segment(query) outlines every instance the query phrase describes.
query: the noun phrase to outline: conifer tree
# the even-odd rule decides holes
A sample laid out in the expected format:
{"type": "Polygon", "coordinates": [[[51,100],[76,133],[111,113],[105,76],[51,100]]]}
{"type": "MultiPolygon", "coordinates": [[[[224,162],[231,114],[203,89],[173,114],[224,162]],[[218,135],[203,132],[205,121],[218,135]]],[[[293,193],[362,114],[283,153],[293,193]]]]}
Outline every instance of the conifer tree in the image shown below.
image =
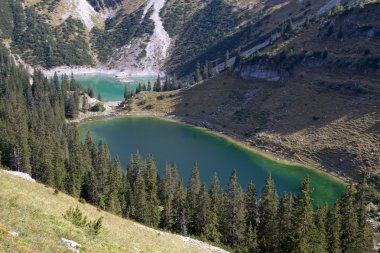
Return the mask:
{"type": "Polygon", "coordinates": [[[368,186],[367,183],[368,174],[364,171],[361,176],[361,180],[357,190],[356,199],[355,204],[356,202],[356,208],[358,216],[358,235],[357,242],[358,240],[357,249],[358,252],[369,253],[373,251],[373,245],[372,230],[370,225],[368,221],[368,212],[366,209],[366,191],[368,186]]]}
{"type": "Polygon", "coordinates": [[[120,157],[116,156],[114,163],[108,172],[106,184],[106,193],[105,202],[106,210],[121,216],[122,210],[120,201],[121,199],[122,176],[122,174],[121,167],[119,158],[120,157]]]}
{"type": "Polygon", "coordinates": [[[223,229],[224,239],[227,244],[234,248],[240,248],[244,242],[245,223],[244,202],[244,193],[242,188],[238,182],[236,169],[234,170],[230,178],[229,185],[228,183],[227,202],[226,209],[224,210],[225,214],[223,229]]]}
{"type": "Polygon", "coordinates": [[[177,170],[175,165],[170,165],[166,164],[164,174],[163,184],[162,189],[163,201],[163,210],[161,214],[161,218],[160,225],[163,228],[167,229],[171,229],[173,226],[174,222],[174,218],[173,201],[178,180],[178,175],[177,170]]]}
{"type": "Polygon", "coordinates": [[[329,210],[328,214],[327,229],[327,244],[328,252],[331,253],[340,253],[342,252],[340,239],[341,223],[341,217],[339,207],[339,203],[337,203],[329,210]]]}
{"type": "Polygon", "coordinates": [[[192,170],[192,173],[189,182],[187,194],[187,201],[188,209],[187,207],[188,225],[187,223],[189,233],[193,234],[196,232],[195,225],[196,227],[196,223],[197,209],[196,211],[197,205],[197,201],[198,195],[200,191],[200,185],[201,187],[199,172],[198,166],[198,162],[196,161],[192,170]]]}
{"type": "Polygon", "coordinates": [[[157,82],[155,82],[153,90],[157,92],[160,92],[161,90],[161,78],[159,74],[156,81],[157,82]]]}
{"type": "Polygon", "coordinates": [[[247,190],[245,196],[245,202],[246,218],[245,218],[247,228],[250,223],[250,226],[256,227],[257,223],[258,215],[257,201],[256,194],[255,186],[252,181],[248,184],[247,190]]]}
{"type": "Polygon", "coordinates": [[[209,219],[208,217],[209,222],[206,224],[205,229],[206,238],[211,241],[218,242],[220,242],[221,238],[220,227],[221,222],[222,196],[222,190],[220,186],[218,177],[216,173],[215,173],[212,178],[210,190],[209,194],[210,198],[210,206],[209,219]]]}
{"type": "Polygon", "coordinates": [[[354,202],[355,202],[354,194],[355,194],[353,185],[349,185],[346,190],[340,202],[342,222],[341,223],[341,247],[343,253],[352,253],[356,252],[357,247],[358,229],[358,220],[354,202]]]}
{"type": "Polygon", "coordinates": [[[146,190],[145,192],[146,187],[145,182],[142,170],[138,170],[138,173],[136,179],[132,187],[134,203],[134,212],[133,212],[131,217],[137,221],[142,223],[147,224],[147,211],[146,190]]]}
{"type": "Polygon", "coordinates": [[[293,194],[289,193],[283,193],[281,198],[278,212],[277,217],[277,230],[279,231],[278,236],[278,252],[291,253],[292,251],[292,224],[292,217],[294,210],[294,201],[293,194]]]}
{"type": "Polygon", "coordinates": [[[209,69],[208,62],[206,61],[204,66],[203,69],[203,76],[204,80],[207,80],[209,77],[209,69]]]}
{"type": "Polygon", "coordinates": [[[147,211],[146,224],[150,226],[156,227],[158,226],[160,217],[159,218],[160,213],[158,207],[159,203],[158,198],[158,179],[157,181],[158,176],[158,172],[156,164],[153,155],[149,155],[146,162],[147,166],[145,172],[145,179],[147,206],[147,211]]]}
{"type": "Polygon", "coordinates": [[[255,253],[259,251],[258,245],[257,228],[251,224],[248,224],[247,226],[247,230],[245,234],[245,243],[244,247],[243,252],[251,253],[255,253]]]}
{"type": "Polygon", "coordinates": [[[195,78],[194,76],[195,83],[199,83],[201,80],[201,75],[200,64],[198,61],[196,64],[195,78]]]}
{"type": "Polygon", "coordinates": [[[229,67],[229,61],[230,57],[228,49],[225,54],[224,65],[224,69],[230,68],[229,67]]]}
{"type": "Polygon", "coordinates": [[[327,229],[327,216],[328,208],[327,204],[316,208],[314,213],[315,227],[314,232],[312,236],[312,250],[315,252],[327,253],[328,251],[327,229]]]}
{"type": "Polygon", "coordinates": [[[87,92],[88,96],[90,96],[92,99],[94,96],[94,91],[92,86],[90,86],[87,88],[87,92]]]}
{"type": "Polygon", "coordinates": [[[296,200],[294,212],[293,229],[293,250],[297,252],[305,252],[311,249],[312,247],[313,234],[314,230],[313,213],[312,200],[310,196],[309,182],[309,178],[307,175],[300,187],[300,193],[296,200]]]}
{"type": "Polygon", "coordinates": [[[276,252],[277,248],[278,239],[277,224],[276,219],[277,215],[278,201],[277,193],[276,191],[274,182],[270,173],[266,179],[265,184],[262,190],[262,194],[259,209],[259,218],[260,222],[258,228],[259,243],[259,247],[262,252],[276,252]]]}
{"type": "Polygon", "coordinates": [[[207,225],[210,221],[210,213],[209,215],[210,209],[210,201],[208,192],[206,184],[202,184],[199,193],[197,197],[196,208],[196,212],[194,225],[194,234],[203,237],[201,238],[206,238],[210,236],[206,234],[206,227],[207,225]]]}
{"type": "Polygon", "coordinates": [[[179,180],[173,194],[172,211],[172,229],[177,233],[179,233],[185,235],[187,234],[187,227],[186,206],[186,193],[185,189],[181,180],[179,180]]]}

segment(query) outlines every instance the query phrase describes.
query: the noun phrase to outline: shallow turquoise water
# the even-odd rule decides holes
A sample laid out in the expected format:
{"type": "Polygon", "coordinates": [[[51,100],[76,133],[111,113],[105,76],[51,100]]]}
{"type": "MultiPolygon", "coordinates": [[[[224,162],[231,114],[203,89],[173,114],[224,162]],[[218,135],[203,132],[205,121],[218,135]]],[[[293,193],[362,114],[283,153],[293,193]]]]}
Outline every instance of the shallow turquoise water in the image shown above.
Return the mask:
{"type": "Polygon", "coordinates": [[[143,84],[147,84],[148,80],[151,80],[153,86],[154,77],[128,77],[128,79],[134,80],[131,82],[121,82],[116,78],[111,75],[87,74],[81,75],[75,75],[75,79],[85,88],[92,86],[95,93],[96,98],[100,92],[103,101],[118,101],[123,99],[125,86],[134,91],[139,83],[143,84]]]}
{"type": "Polygon", "coordinates": [[[300,166],[284,164],[268,158],[245,148],[233,142],[204,130],[187,125],[149,117],[129,117],[123,118],[90,122],[78,126],[83,139],[89,130],[96,140],[103,140],[107,142],[113,156],[119,154],[124,169],[131,154],[138,151],[145,156],[150,152],[154,155],[161,173],[166,162],[175,163],[181,176],[187,184],[195,159],[199,162],[201,180],[209,185],[212,175],[217,172],[223,187],[227,185],[232,169],[237,168],[239,181],[245,188],[252,179],[256,186],[260,190],[268,173],[272,173],[279,193],[286,191],[296,192],[305,175],[309,175],[311,180],[312,196],[315,200],[315,204],[332,203],[340,196],[344,189],[344,184],[332,177],[319,171],[300,166]]]}

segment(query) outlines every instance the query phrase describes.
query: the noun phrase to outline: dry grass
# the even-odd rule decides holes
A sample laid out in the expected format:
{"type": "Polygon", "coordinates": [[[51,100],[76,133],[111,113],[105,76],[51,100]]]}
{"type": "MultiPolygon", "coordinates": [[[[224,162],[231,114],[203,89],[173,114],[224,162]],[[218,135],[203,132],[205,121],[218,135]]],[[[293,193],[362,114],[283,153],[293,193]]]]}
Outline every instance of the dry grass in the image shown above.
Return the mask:
{"type": "Polygon", "coordinates": [[[66,252],[65,248],[60,242],[61,238],[71,239],[83,245],[83,252],[190,252],[212,252],[212,250],[205,249],[196,244],[183,242],[179,236],[167,233],[154,231],[129,220],[124,219],[106,212],[100,211],[91,205],[78,203],[78,200],[62,193],[55,195],[54,190],[37,183],[33,183],[0,171],[0,252],[66,252]],[[99,236],[95,237],[76,227],[61,216],[68,208],[78,206],[91,220],[103,216],[104,220],[104,228],[99,236]],[[21,234],[17,237],[9,236],[8,231],[16,231],[21,234]]]}
{"type": "Polygon", "coordinates": [[[179,91],[159,93],[143,93],[135,98],[132,105],[133,113],[141,112],[165,115],[174,115],[192,124],[204,126],[227,134],[240,140],[244,140],[259,148],[271,151],[277,156],[334,172],[342,176],[356,177],[361,169],[378,170],[379,166],[380,134],[380,110],[378,106],[380,102],[378,97],[370,94],[358,95],[337,91],[328,90],[313,83],[319,78],[331,80],[335,78],[344,82],[342,76],[319,74],[309,74],[310,79],[294,78],[284,82],[273,83],[261,80],[244,80],[232,75],[223,75],[190,88],[179,91]]]}

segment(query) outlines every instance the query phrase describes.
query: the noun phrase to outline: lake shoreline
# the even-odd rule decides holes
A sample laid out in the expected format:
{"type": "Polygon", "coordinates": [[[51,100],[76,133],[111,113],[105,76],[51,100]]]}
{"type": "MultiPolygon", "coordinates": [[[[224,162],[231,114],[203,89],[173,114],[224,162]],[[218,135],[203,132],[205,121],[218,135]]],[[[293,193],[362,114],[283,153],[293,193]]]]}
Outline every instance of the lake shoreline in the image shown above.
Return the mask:
{"type": "MultiPolygon", "coordinates": [[[[89,115],[76,120],[68,121],[73,123],[82,124],[92,122],[94,121],[109,120],[128,117],[150,117],[173,122],[179,124],[185,124],[198,129],[209,132],[211,134],[216,135],[242,148],[276,162],[283,164],[304,167],[319,173],[325,174],[340,183],[347,184],[353,181],[350,178],[335,174],[335,172],[320,168],[316,165],[305,163],[301,161],[294,161],[294,159],[283,154],[279,154],[272,151],[266,147],[264,148],[253,145],[248,141],[242,137],[227,131],[222,132],[212,128],[199,125],[196,121],[189,118],[177,116],[172,114],[157,113],[138,111],[133,111],[129,112],[116,110],[116,107],[112,107],[112,111],[105,114],[103,112],[96,115],[89,115]]],[[[273,146],[268,148],[274,148],[273,146]]]]}
{"type": "Polygon", "coordinates": [[[160,73],[151,72],[147,71],[142,71],[144,70],[138,71],[122,70],[110,69],[103,67],[78,67],[60,66],[54,68],[48,69],[40,68],[44,75],[48,77],[53,77],[56,72],[58,76],[62,75],[66,75],[70,76],[71,74],[76,75],[102,75],[111,76],[115,78],[120,82],[126,82],[124,83],[132,82],[131,77],[146,77],[155,76],[160,73]]]}

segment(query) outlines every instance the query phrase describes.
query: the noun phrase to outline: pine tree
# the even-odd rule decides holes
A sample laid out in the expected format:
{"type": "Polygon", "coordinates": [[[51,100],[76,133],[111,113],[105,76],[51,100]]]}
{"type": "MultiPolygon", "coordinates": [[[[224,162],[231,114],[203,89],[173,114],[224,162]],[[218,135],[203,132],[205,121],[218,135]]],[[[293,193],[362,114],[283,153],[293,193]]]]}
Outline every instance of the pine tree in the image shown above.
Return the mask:
{"type": "Polygon", "coordinates": [[[157,92],[160,92],[161,90],[161,78],[159,74],[156,81],[157,82],[155,82],[153,90],[157,92]]]}
{"type": "Polygon", "coordinates": [[[225,215],[223,227],[223,233],[225,242],[230,246],[234,248],[240,248],[244,241],[245,224],[244,201],[244,193],[242,188],[238,182],[236,169],[234,170],[230,178],[227,195],[228,198],[227,203],[227,207],[224,211],[225,215]]]}
{"type": "Polygon", "coordinates": [[[210,236],[206,234],[206,227],[207,225],[210,221],[210,202],[209,195],[206,184],[202,184],[199,193],[197,197],[196,214],[195,219],[194,234],[203,237],[201,238],[206,238],[210,236]]]}
{"type": "Polygon", "coordinates": [[[102,98],[101,93],[98,93],[98,95],[97,100],[102,101],[102,98]]]}
{"type": "Polygon", "coordinates": [[[357,211],[358,217],[358,225],[357,252],[369,253],[373,251],[373,241],[371,227],[368,221],[368,213],[366,209],[366,191],[368,186],[367,181],[368,176],[366,172],[362,172],[360,184],[358,184],[358,188],[356,196],[356,202],[355,200],[356,205],[355,207],[357,211]]]}
{"type": "Polygon", "coordinates": [[[309,178],[307,175],[300,187],[300,195],[297,197],[294,211],[293,230],[293,241],[292,245],[295,252],[306,252],[312,248],[313,233],[314,231],[313,213],[312,200],[310,196],[309,182],[309,178]]]}
{"type": "Polygon", "coordinates": [[[203,69],[203,76],[204,80],[207,80],[209,77],[209,69],[208,62],[206,61],[204,66],[203,69]]]}
{"type": "Polygon", "coordinates": [[[339,205],[337,202],[329,211],[328,213],[327,230],[327,244],[328,252],[331,253],[340,253],[342,252],[340,239],[341,223],[342,218],[340,214],[339,205]]]}
{"type": "Polygon", "coordinates": [[[294,198],[292,193],[283,193],[281,198],[278,212],[277,217],[277,228],[279,232],[278,235],[278,246],[279,244],[278,250],[279,252],[290,253],[292,252],[292,217],[294,210],[294,198]]]}
{"type": "Polygon", "coordinates": [[[158,176],[158,172],[156,164],[153,155],[149,155],[146,162],[147,166],[145,172],[145,179],[147,206],[147,211],[146,224],[150,226],[156,227],[158,226],[160,217],[159,216],[160,214],[158,204],[159,206],[158,195],[158,179],[157,181],[158,176]]]}
{"type": "Polygon", "coordinates": [[[163,204],[163,210],[161,214],[161,218],[160,225],[163,228],[167,229],[171,229],[173,226],[174,222],[174,218],[173,201],[178,180],[178,175],[177,170],[175,165],[170,166],[166,163],[164,174],[163,184],[162,186],[163,204]]]}
{"type": "Polygon", "coordinates": [[[152,81],[148,80],[147,90],[150,91],[152,90],[152,87],[151,82],[152,81]]]}
{"type": "Polygon", "coordinates": [[[262,194],[259,209],[259,218],[260,222],[258,227],[259,243],[259,247],[262,252],[276,252],[277,248],[278,240],[278,235],[276,217],[277,217],[278,199],[277,194],[274,182],[270,173],[266,179],[265,184],[262,190],[262,194]]]}
{"type": "Polygon", "coordinates": [[[87,88],[87,92],[88,96],[90,96],[92,99],[94,96],[94,91],[92,86],[90,86],[87,88]]]}
{"type": "Polygon", "coordinates": [[[347,187],[345,192],[340,202],[341,212],[340,214],[342,218],[341,227],[341,247],[343,253],[352,253],[356,252],[357,245],[358,231],[358,221],[357,214],[355,208],[354,187],[351,185],[347,187]]]}
{"type": "Polygon", "coordinates": [[[257,228],[251,224],[248,224],[247,226],[247,230],[245,234],[245,245],[243,251],[244,252],[250,253],[254,253],[258,252],[259,249],[258,246],[257,228]]]}
{"type": "Polygon", "coordinates": [[[196,224],[196,216],[198,215],[196,210],[197,206],[197,201],[198,195],[200,191],[200,185],[201,187],[199,172],[198,166],[198,162],[196,161],[192,170],[192,173],[189,182],[187,194],[187,201],[188,209],[187,207],[188,225],[187,223],[189,233],[194,234],[195,234],[196,230],[195,228],[196,224]]]}
{"type": "Polygon", "coordinates": [[[126,100],[130,98],[130,93],[126,85],[125,84],[124,91],[124,99],[126,100]]]}
{"type": "Polygon", "coordinates": [[[194,76],[195,83],[199,83],[201,80],[201,75],[200,64],[198,61],[196,65],[195,78],[194,76]]]}
{"type": "Polygon", "coordinates": [[[177,185],[173,194],[172,209],[172,228],[174,232],[179,233],[184,235],[187,234],[187,227],[186,206],[186,192],[183,185],[183,184],[182,180],[178,181],[177,185]]]}
{"type": "Polygon", "coordinates": [[[327,215],[328,209],[327,204],[317,208],[314,214],[315,226],[314,232],[312,236],[313,241],[312,242],[312,249],[314,252],[327,253],[328,251],[327,227],[327,215]]]}
{"type": "Polygon", "coordinates": [[[220,242],[221,238],[220,227],[221,222],[222,194],[222,190],[220,186],[218,177],[216,173],[213,176],[212,180],[209,194],[210,200],[210,210],[209,215],[208,222],[205,227],[205,234],[207,239],[211,241],[218,242],[220,242]]]}
{"type": "Polygon", "coordinates": [[[106,187],[106,191],[105,204],[106,210],[121,216],[122,210],[120,200],[121,199],[122,173],[120,162],[118,156],[116,156],[114,163],[110,170],[108,172],[107,179],[105,187],[106,187]]]}
{"type": "Polygon", "coordinates": [[[143,175],[143,171],[139,170],[136,180],[133,185],[132,187],[134,203],[134,208],[135,212],[133,213],[132,214],[132,218],[136,220],[145,224],[147,223],[147,207],[146,194],[145,190],[146,188],[145,181],[143,175]]]}
{"type": "Polygon", "coordinates": [[[252,181],[251,181],[248,186],[245,196],[245,204],[246,216],[245,221],[246,219],[246,226],[248,227],[249,224],[254,227],[257,225],[258,213],[257,203],[255,186],[252,181]]]}
{"type": "Polygon", "coordinates": [[[224,65],[224,69],[230,68],[229,67],[229,63],[230,57],[228,49],[225,54],[224,65]]]}

